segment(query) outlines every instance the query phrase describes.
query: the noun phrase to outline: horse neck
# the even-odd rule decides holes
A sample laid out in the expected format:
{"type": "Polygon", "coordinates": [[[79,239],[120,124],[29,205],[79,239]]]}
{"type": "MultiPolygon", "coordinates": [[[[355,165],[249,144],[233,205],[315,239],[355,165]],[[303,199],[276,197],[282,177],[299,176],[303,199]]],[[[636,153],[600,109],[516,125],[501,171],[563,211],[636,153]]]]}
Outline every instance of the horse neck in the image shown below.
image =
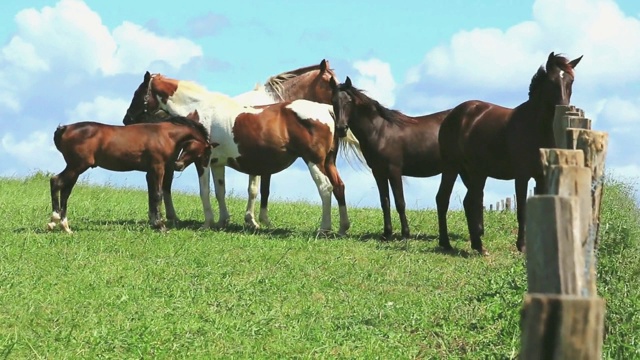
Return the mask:
{"type": "MultiPolygon", "coordinates": [[[[280,84],[279,88],[270,84],[271,91],[276,94],[275,96],[282,99],[282,101],[292,101],[300,99],[304,99],[316,102],[329,103],[326,99],[321,99],[313,95],[315,93],[308,91],[312,85],[313,81],[317,75],[313,72],[309,72],[287,79],[280,84]]],[[[330,95],[327,95],[327,99],[329,99],[330,95]]]]}
{"type": "Polygon", "coordinates": [[[187,141],[194,140],[205,141],[199,131],[196,129],[186,125],[174,125],[173,131],[167,132],[170,138],[174,141],[174,147],[187,141]]]}
{"type": "Polygon", "coordinates": [[[364,142],[374,142],[376,141],[375,137],[384,125],[384,120],[378,119],[382,117],[375,108],[369,104],[357,104],[353,109],[350,118],[349,127],[359,141],[364,142]]]}
{"type": "Polygon", "coordinates": [[[551,101],[544,97],[545,94],[539,93],[529,100],[530,106],[532,107],[533,119],[538,126],[540,133],[540,137],[542,141],[541,147],[555,147],[555,139],[553,131],[553,123],[557,102],[551,101]]]}

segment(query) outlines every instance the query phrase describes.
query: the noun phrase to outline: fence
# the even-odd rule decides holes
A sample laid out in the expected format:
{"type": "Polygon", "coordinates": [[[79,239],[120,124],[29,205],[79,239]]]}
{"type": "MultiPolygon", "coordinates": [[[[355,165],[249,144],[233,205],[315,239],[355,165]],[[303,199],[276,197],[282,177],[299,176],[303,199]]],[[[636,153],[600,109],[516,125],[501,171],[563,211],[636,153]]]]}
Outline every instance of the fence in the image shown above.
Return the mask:
{"type": "Polygon", "coordinates": [[[544,188],[540,195],[531,196],[527,201],[526,226],[526,252],[528,291],[525,295],[521,318],[521,359],[601,359],[604,326],[605,302],[597,295],[596,282],[596,253],[604,170],[604,163],[608,139],[607,133],[591,130],[591,121],[584,117],[584,111],[573,106],[557,106],[554,121],[554,132],[557,148],[540,150],[545,178],[544,188]]]}

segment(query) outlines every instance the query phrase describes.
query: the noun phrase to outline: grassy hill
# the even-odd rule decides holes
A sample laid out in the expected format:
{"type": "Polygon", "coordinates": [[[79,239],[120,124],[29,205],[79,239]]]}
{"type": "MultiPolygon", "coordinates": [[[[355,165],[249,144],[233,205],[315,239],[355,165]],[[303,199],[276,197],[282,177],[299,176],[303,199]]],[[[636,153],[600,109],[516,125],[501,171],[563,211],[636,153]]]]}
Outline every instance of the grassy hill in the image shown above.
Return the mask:
{"type": "MultiPolygon", "coordinates": [[[[49,178],[40,174],[24,179],[0,179],[1,238],[0,245],[0,358],[286,358],[514,358],[520,345],[519,316],[526,283],[524,257],[515,251],[515,213],[487,212],[485,244],[492,255],[485,258],[471,254],[462,212],[450,212],[450,227],[458,253],[447,254],[437,251],[437,223],[435,211],[410,211],[408,215],[414,236],[410,241],[378,242],[382,224],[380,209],[349,209],[353,225],[347,238],[316,238],[315,231],[320,219],[320,207],[303,203],[271,203],[270,212],[275,227],[253,233],[242,229],[245,200],[231,199],[232,226],[225,231],[198,231],[203,218],[199,197],[175,193],[175,207],[184,221],[181,227],[164,234],[148,229],[146,192],[78,184],[71,197],[69,218],[74,234],[44,232],[50,213],[49,178]]],[[[611,180],[605,189],[598,289],[607,302],[605,358],[640,358],[640,215],[629,186],[611,180]]]]}

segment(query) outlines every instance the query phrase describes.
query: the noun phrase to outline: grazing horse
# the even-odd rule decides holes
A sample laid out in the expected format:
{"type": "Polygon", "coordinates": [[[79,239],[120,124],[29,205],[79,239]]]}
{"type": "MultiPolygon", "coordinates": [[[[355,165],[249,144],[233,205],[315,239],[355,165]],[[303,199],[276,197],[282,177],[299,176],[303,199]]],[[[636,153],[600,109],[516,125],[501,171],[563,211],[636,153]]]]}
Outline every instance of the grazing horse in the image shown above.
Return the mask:
{"type": "Polygon", "coordinates": [[[438,144],[438,133],[441,123],[450,110],[417,117],[410,117],[398,111],[388,109],[353,86],[348,76],[344,84],[337,85],[336,81],[332,80],[332,102],[336,116],[336,132],[342,137],[350,129],[359,142],[361,151],[374,176],[378,187],[384,222],[383,238],[389,238],[392,234],[392,228],[390,210],[389,184],[393,192],[396,209],[400,217],[402,237],[409,238],[410,232],[405,212],[405,204],[402,179],[403,175],[414,177],[430,177],[441,173],[443,167],[438,144]]]}
{"type": "MultiPolygon", "coordinates": [[[[214,178],[215,192],[221,216],[215,227],[225,227],[229,220],[225,197],[225,165],[244,173],[261,176],[274,174],[287,168],[299,157],[305,161],[322,199],[323,211],[320,232],[331,231],[331,190],[338,200],[340,213],[340,234],[344,234],[350,226],[344,196],[344,185],[335,167],[336,137],[334,133],[334,122],[332,106],[304,100],[289,101],[255,107],[247,106],[224,94],[209,91],[195,83],[168,78],[160,74],[146,73],[143,81],[135,92],[130,106],[125,117],[124,122],[138,122],[138,118],[159,108],[171,114],[180,115],[196,110],[200,113],[200,120],[210,131],[211,140],[221,145],[212,151],[211,172],[214,178]]],[[[200,193],[205,215],[204,227],[211,227],[214,221],[209,196],[209,172],[199,175],[200,193]]],[[[259,227],[252,215],[257,191],[257,182],[252,182],[244,223],[253,228],[259,227]]],[[[355,148],[356,144],[347,143],[355,148]]]]}
{"type": "Polygon", "coordinates": [[[524,252],[525,216],[528,179],[535,178],[537,192],[543,187],[543,172],[538,149],[555,147],[553,132],[553,121],[556,105],[566,105],[570,103],[575,67],[583,56],[571,61],[552,52],[548,57],[545,68],[541,66],[532,79],[529,89],[529,99],[513,109],[504,107],[481,101],[467,101],[455,107],[443,122],[439,134],[439,140],[442,156],[447,165],[443,172],[438,196],[446,197],[447,208],[438,206],[439,229],[440,233],[439,243],[442,247],[450,249],[446,219],[449,196],[459,173],[467,189],[463,202],[472,248],[483,254],[487,253],[482,244],[481,238],[484,234],[483,213],[483,201],[484,189],[487,177],[505,180],[515,179],[518,228],[517,249],[524,252]]]}
{"type": "Polygon", "coordinates": [[[196,112],[188,118],[175,116],[158,123],[127,126],[117,126],[91,122],[81,122],[57,127],[54,133],[54,143],[65,159],[66,167],[62,172],[50,179],[53,214],[47,228],[52,231],[58,223],[66,232],[71,233],[67,217],[67,203],[71,192],[79,176],[89,168],[99,167],[114,171],[142,171],[147,173],[146,178],[148,187],[149,207],[149,221],[153,227],[164,229],[160,211],[163,182],[168,172],[174,169],[181,171],[194,161],[199,173],[203,173],[208,163],[211,150],[206,129],[191,116],[198,117],[196,112]]]}
{"type": "MultiPolygon", "coordinates": [[[[263,84],[259,84],[252,90],[234,97],[233,99],[246,106],[253,106],[266,105],[284,101],[293,101],[299,99],[304,99],[327,104],[331,104],[331,89],[328,81],[336,75],[331,68],[328,60],[323,59],[318,65],[313,65],[282,73],[271,77],[263,84]]],[[[259,221],[269,226],[270,222],[268,215],[268,203],[271,174],[264,174],[260,177],[250,173],[248,191],[248,207],[245,215],[246,223],[254,228],[259,228],[258,224],[255,220],[253,205],[257,196],[258,182],[260,182],[260,195],[261,200],[259,217],[259,221]]],[[[125,125],[140,121],[145,122],[150,122],[162,112],[159,106],[154,106],[154,99],[149,99],[150,104],[142,109],[152,108],[159,110],[147,117],[142,116],[135,120],[130,116],[125,116],[123,121],[125,125]]],[[[172,221],[178,221],[172,202],[169,183],[166,187],[164,194],[167,218],[172,221]]],[[[327,156],[328,171],[332,174],[336,172],[335,168],[336,156],[339,146],[339,142],[334,142],[334,148],[327,156]]],[[[338,183],[333,190],[339,205],[343,205],[344,193],[344,187],[343,183],[338,183]]],[[[355,138],[350,134],[346,141],[356,142],[355,138]]]]}

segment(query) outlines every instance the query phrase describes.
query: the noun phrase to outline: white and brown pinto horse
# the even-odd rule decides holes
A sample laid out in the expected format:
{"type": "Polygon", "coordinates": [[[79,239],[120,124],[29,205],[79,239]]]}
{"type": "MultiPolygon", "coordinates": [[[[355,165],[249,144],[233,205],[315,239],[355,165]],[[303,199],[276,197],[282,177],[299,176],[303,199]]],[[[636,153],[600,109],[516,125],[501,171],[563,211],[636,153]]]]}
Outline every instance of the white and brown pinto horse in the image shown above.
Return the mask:
{"type": "MultiPolygon", "coordinates": [[[[284,101],[293,101],[299,99],[304,99],[327,104],[331,104],[331,88],[330,83],[335,74],[331,68],[328,60],[323,59],[319,64],[300,68],[272,76],[263,84],[258,84],[251,90],[232,98],[244,105],[253,106],[266,105],[284,101]]],[[[270,222],[268,215],[268,202],[270,186],[271,174],[266,174],[261,176],[250,175],[248,190],[249,203],[253,204],[257,195],[259,182],[261,199],[259,221],[269,226],[270,222]]],[[[171,181],[165,182],[164,196],[167,219],[174,223],[178,221],[171,197],[171,181]]],[[[154,122],[162,120],[162,110],[156,113],[148,112],[149,116],[140,116],[135,120],[129,116],[125,116],[124,123],[126,125],[136,122],[154,122]]],[[[335,168],[336,156],[339,146],[338,139],[334,139],[334,149],[328,154],[327,161],[329,173],[333,173],[335,168]]],[[[344,205],[344,187],[342,184],[335,186],[333,191],[339,205],[344,205]]],[[[252,207],[245,216],[248,223],[254,223],[252,227],[257,227],[252,207]]],[[[350,131],[345,139],[340,139],[347,142],[358,143],[350,131]]],[[[356,147],[347,147],[346,151],[356,147]]],[[[359,156],[359,152],[351,155],[359,156]]]]}
{"type": "MultiPolygon", "coordinates": [[[[197,110],[203,125],[209,129],[210,141],[219,144],[212,152],[210,165],[220,212],[217,227],[227,226],[230,217],[225,203],[225,166],[229,166],[239,171],[250,175],[249,196],[244,223],[253,228],[259,227],[253,215],[259,176],[270,175],[286,169],[298,158],[302,158],[306,163],[321,196],[323,213],[319,232],[331,231],[331,194],[333,190],[339,202],[340,224],[339,233],[344,234],[350,226],[344,196],[344,185],[335,167],[336,137],[334,133],[334,118],[332,106],[305,100],[286,101],[274,104],[255,107],[247,106],[225,94],[209,91],[193,82],[173,79],[157,74],[146,73],[143,81],[135,92],[123,122],[128,123],[140,122],[139,118],[161,109],[173,115],[188,114],[197,110]]],[[[209,191],[210,177],[206,171],[200,177],[200,194],[205,215],[204,228],[213,226],[213,214],[210,203],[209,191]]],[[[357,150],[357,143],[344,142],[357,150]]]]}

